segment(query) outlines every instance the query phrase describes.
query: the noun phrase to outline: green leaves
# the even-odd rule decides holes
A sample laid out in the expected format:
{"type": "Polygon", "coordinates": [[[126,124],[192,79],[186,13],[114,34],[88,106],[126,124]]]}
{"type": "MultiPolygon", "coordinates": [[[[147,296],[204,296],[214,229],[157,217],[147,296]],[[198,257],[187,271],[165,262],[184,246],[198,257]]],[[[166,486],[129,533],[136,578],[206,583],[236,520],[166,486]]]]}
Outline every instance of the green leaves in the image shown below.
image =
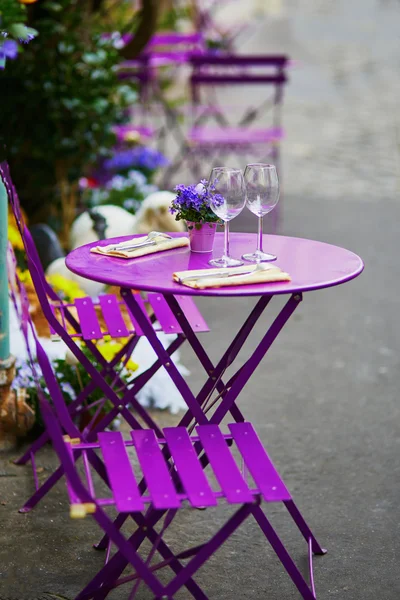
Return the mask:
{"type": "MultiPolygon", "coordinates": [[[[118,79],[117,67],[121,60],[113,40],[103,35],[110,32],[109,22],[90,12],[91,1],[50,0],[39,2],[31,7],[31,24],[40,34],[33,42],[24,46],[24,53],[17,61],[8,61],[6,70],[0,72],[1,105],[0,120],[0,141],[6,144],[22,202],[30,214],[47,204],[58,208],[58,178],[55,165],[62,163],[69,182],[73,183],[91,169],[99,153],[104,155],[115,144],[115,137],[111,132],[112,126],[126,121],[126,109],[137,101],[137,93],[133,86],[118,79]]],[[[23,37],[34,33],[23,25],[26,13],[25,7],[14,0],[0,0],[1,21],[0,30],[7,24],[12,25],[14,34],[23,37]],[[8,20],[13,8],[13,21],[8,20]],[[6,20],[5,6],[9,8],[6,20]]]]}

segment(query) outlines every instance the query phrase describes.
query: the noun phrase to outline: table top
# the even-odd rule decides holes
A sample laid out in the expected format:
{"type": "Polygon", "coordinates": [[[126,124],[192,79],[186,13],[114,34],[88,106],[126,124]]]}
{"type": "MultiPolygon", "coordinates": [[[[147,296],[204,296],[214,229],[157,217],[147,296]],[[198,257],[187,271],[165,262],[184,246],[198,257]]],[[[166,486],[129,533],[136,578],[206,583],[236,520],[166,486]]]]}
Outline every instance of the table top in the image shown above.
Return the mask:
{"type": "MultiPolygon", "coordinates": [[[[89,252],[92,246],[116,243],[140,236],[127,236],[109,239],[85,245],[74,250],[66,257],[66,265],[73,272],[85,278],[109,285],[166,294],[200,296],[254,296],[297,293],[330,287],[344,283],[358,276],[364,268],[361,258],[349,250],[318,241],[277,235],[264,235],[264,250],[277,255],[276,265],[291,276],[292,280],[288,282],[276,282],[198,290],[177,283],[172,280],[172,272],[193,269],[207,268],[210,258],[222,256],[223,250],[223,233],[216,233],[213,253],[192,253],[188,247],[179,248],[130,259],[103,256],[89,252]]],[[[237,257],[256,248],[256,234],[240,233],[230,233],[230,252],[233,257],[237,257]]],[[[178,237],[187,234],[171,233],[172,236],[178,237]]]]}

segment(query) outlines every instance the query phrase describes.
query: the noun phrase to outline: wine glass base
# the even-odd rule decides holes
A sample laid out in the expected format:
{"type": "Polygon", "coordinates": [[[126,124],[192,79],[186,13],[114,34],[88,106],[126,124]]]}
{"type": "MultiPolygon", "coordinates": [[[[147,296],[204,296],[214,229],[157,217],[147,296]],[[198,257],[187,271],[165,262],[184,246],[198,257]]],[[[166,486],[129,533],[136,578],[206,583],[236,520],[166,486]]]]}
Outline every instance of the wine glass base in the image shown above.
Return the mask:
{"type": "Polygon", "coordinates": [[[218,267],[233,267],[240,266],[244,264],[241,260],[226,256],[223,256],[223,257],[215,259],[210,260],[209,263],[211,266],[218,267]]]}
{"type": "Polygon", "coordinates": [[[257,263],[258,262],[269,262],[277,260],[277,256],[272,254],[258,251],[257,251],[253,253],[244,254],[242,257],[244,260],[257,263]]]}

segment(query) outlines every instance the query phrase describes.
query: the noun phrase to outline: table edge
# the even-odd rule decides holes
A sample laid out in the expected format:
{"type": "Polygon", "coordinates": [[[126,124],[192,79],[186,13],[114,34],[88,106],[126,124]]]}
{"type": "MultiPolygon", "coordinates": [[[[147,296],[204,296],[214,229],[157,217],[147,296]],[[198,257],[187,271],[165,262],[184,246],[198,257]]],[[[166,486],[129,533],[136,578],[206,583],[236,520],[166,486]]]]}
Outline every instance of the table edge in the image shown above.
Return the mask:
{"type": "MultiPolygon", "coordinates": [[[[124,288],[124,286],[115,286],[121,289],[136,289],[140,291],[160,293],[164,295],[180,296],[227,297],[235,297],[289,295],[303,293],[331,288],[348,282],[356,278],[364,271],[365,265],[360,256],[344,247],[311,238],[300,237],[296,236],[282,236],[274,234],[274,237],[283,237],[314,242],[331,246],[345,250],[350,253],[359,260],[359,268],[346,277],[331,281],[323,285],[318,284],[310,285],[296,289],[260,292],[259,290],[252,292],[250,286],[243,286],[245,293],[237,293],[237,287],[234,293],[229,292],[229,287],[218,288],[198,289],[182,286],[182,290],[167,291],[158,287],[139,284],[132,288],[124,288]]],[[[68,269],[73,273],[86,279],[107,285],[112,284],[87,276],[83,276],[68,264],[70,255],[78,250],[95,246],[100,242],[106,240],[98,240],[73,249],[65,258],[65,263],[68,269]]],[[[107,243],[112,243],[112,240],[120,240],[143,236],[143,234],[132,234],[107,239],[107,243]]],[[[234,233],[247,233],[245,232],[231,232],[234,233]]]]}

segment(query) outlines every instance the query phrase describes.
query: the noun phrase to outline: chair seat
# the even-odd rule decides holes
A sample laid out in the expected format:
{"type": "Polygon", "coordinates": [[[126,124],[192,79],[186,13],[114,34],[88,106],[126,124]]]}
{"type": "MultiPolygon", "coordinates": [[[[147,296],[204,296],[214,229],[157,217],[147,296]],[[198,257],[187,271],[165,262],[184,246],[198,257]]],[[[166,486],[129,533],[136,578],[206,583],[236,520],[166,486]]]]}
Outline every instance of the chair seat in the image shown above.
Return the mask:
{"type": "MultiPolygon", "coordinates": [[[[197,436],[190,437],[185,427],[168,427],[163,430],[164,438],[158,440],[153,430],[131,430],[131,441],[124,441],[121,432],[100,432],[98,438],[98,444],[79,443],[79,440],[66,440],[70,445],[70,451],[80,452],[95,448],[100,448],[110,483],[112,497],[95,499],[99,505],[115,505],[119,512],[139,512],[145,509],[146,504],[151,504],[157,509],[177,509],[186,500],[192,507],[208,507],[217,505],[218,499],[223,498],[230,504],[253,504],[259,497],[268,502],[290,501],[291,497],[262,444],[252,424],[246,422],[229,424],[230,434],[223,434],[218,426],[210,424],[197,426],[197,436]],[[241,472],[231,451],[234,443],[246,469],[241,472]],[[218,486],[203,468],[205,458],[210,464],[218,486]],[[148,490],[143,495],[138,484],[143,476],[148,490]],[[244,475],[247,471],[255,482],[250,484],[244,475]]],[[[80,500],[69,487],[73,516],[86,516],[80,509],[80,500]]],[[[93,487],[92,482],[88,481],[89,487],[93,487]]]]}
{"type": "Polygon", "coordinates": [[[191,143],[197,145],[246,145],[270,143],[279,141],[284,138],[284,132],[283,128],[265,128],[237,127],[206,127],[194,127],[190,130],[188,138],[191,143]]]}
{"type": "MultiPolygon", "coordinates": [[[[123,338],[135,334],[139,336],[143,336],[143,331],[129,310],[124,300],[118,300],[114,294],[102,294],[96,302],[90,297],[78,298],[72,303],[67,304],[55,303],[51,305],[52,310],[57,319],[67,328],[65,311],[69,310],[73,316],[77,317],[81,328],[81,332],[71,332],[70,337],[75,338],[81,338],[85,340],[97,340],[109,335],[113,338],[123,338]]],[[[181,334],[182,330],[162,294],[149,293],[146,298],[154,313],[157,322],[154,327],[156,331],[161,331],[167,334],[181,334]]],[[[183,312],[194,330],[198,332],[210,331],[208,326],[194,302],[191,298],[177,295],[176,299],[181,307],[183,312]]],[[[137,293],[135,298],[142,311],[150,322],[144,299],[137,293]]],[[[51,327],[50,334],[55,336],[55,331],[51,327]]]]}

